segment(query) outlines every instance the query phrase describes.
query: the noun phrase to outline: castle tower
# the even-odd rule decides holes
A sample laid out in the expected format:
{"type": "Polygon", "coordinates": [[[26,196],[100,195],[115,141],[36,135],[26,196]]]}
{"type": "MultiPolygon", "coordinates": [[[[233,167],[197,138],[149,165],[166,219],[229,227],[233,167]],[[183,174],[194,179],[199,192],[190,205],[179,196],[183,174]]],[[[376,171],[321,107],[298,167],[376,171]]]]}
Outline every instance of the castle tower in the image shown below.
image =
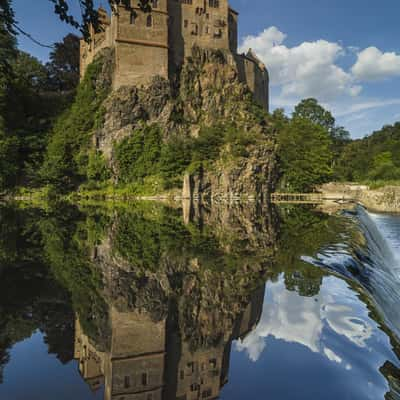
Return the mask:
{"type": "Polygon", "coordinates": [[[152,9],[151,13],[145,13],[138,9],[138,0],[131,0],[132,11],[127,10],[124,6],[120,5],[112,14],[112,22],[111,24],[112,34],[115,50],[115,66],[114,89],[124,85],[145,85],[156,75],[166,78],[168,78],[168,23],[167,0],[152,0],[152,9]]]}
{"type": "Polygon", "coordinates": [[[229,22],[234,22],[229,20],[230,10],[228,0],[169,0],[169,5],[168,10],[170,17],[170,53],[171,61],[175,67],[182,64],[185,58],[191,55],[191,51],[194,45],[205,49],[217,49],[229,51],[231,47],[230,42],[232,38],[229,31],[229,22]]]}

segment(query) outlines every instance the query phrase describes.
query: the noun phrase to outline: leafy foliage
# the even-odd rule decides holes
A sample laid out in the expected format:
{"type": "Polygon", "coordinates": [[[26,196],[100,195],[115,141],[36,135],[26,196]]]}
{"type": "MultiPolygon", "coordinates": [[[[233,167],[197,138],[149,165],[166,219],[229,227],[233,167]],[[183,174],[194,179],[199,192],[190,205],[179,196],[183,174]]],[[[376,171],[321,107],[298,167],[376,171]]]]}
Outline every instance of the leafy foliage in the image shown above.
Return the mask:
{"type": "Polygon", "coordinates": [[[325,129],[304,118],[296,117],[286,124],[279,133],[278,138],[282,177],[281,186],[290,191],[307,191],[312,190],[315,185],[326,182],[331,178],[332,174],[331,164],[333,155],[330,149],[331,143],[331,139],[325,129]]]}
{"type": "Polygon", "coordinates": [[[101,119],[102,112],[101,105],[108,92],[106,88],[97,89],[96,84],[96,80],[102,68],[102,61],[99,59],[89,66],[84,79],[79,86],[75,100],[71,108],[62,115],[55,125],[47,151],[46,157],[42,171],[43,176],[47,182],[54,184],[65,190],[73,187],[86,179],[88,164],[88,155],[90,147],[90,140],[97,122],[101,119]]]}
{"type": "Polygon", "coordinates": [[[192,166],[212,162],[219,158],[223,147],[228,148],[229,154],[233,157],[243,157],[247,156],[246,148],[257,140],[257,135],[251,132],[247,133],[228,126],[202,127],[197,138],[189,138],[173,136],[164,142],[159,127],[152,125],[138,129],[116,146],[115,155],[117,161],[119,182],[126,184],[136,183],[143,184],[149,176],[157,177],[162,184],[160,189],[168,189],[178,187],[182,184],[183,173],[192,166]]]}
{"type": "Polygon", "coordinates": [[[336,175],[341,179],[347,181],[363,181],[370,180],[381,181],[400,180],[400,121],[392,125],[386,126],[366,138],[352,141],[345,146],[336,166],[336,175]]]}
{"type": "MultiPolygon", "coordinates": [[[[16,50],[16,42],[14,32],[11,28],[13,21],[8,24],[3,21],[13,15],[9,2],[5,1],[0,6],[0,53],[1,57],[0,80],[0,190],[8,189],[18,184],[22,184],[30,186],[40,184],[40,178],[37,173],[43,162],[43,158],[48,141],[50,129],[56,118],[66,107],[71,102],[72,94],[65,93],[61,96],[55,88],[54,80],[49,71],[49,65],[45,66],[35,58],[23,52],[16,50]]],[[[75,59],[79,54],[79,49],[75,49],[75,59]]],[[[63,58],[72,57],[72,51],[63,58]]]]}
{"type": "Polygon", "coordinates": [[[50,61],[46,66],[48,71],[49,79],[52,85],[52,89],[62,91],[74,90],[78,85],[80,77],[80,56],[79,58],[80,50],[80,46],[79,37],[73,34],[69,34],[63,38],[62,42],[54,44],[54,49],[50,54],[50,61]]]}

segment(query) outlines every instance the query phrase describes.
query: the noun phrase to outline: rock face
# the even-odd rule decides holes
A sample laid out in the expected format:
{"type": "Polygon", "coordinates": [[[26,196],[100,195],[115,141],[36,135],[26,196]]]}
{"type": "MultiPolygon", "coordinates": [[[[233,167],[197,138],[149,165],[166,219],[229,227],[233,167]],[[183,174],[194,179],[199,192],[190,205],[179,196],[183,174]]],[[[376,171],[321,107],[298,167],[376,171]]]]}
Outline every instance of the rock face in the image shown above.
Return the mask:
{"type": "MultiPolygon", "coordinates": [[[[261,138],[256,145],[249,145],[246,150],[246,156],[227,161],[217,160],[215,164],[185,178],[184,197],[200,194],[205,198],[228,199],[243,196],[262,199],[273,188],[277,175],[273,129],[269,124],[264,111],[254,102],[252,94],[246,85],[240,82],[236,65],[227,55],[220,51],[193,49],[193,56],[186,61],[176,82],[170,82],[160,77],[154,78],[148,87],[122,87],[112,93],[103,104],[104,117],[102,126],[97,130],[94,141],[98,150],[102,151],[112,170],[117,171],[116,161],[114,155],[114,147],[135,130],[144,126],[156,124],[160,127],[164,143],[172,136],[190,137],[196,138],[203,127],[228,126],[235,130],[251,134],[261,138]]],[[[222,152],[229,153],[229,147],[222,152]]]]}
{"type": "Polygon", "coordinates": [[[222,161],[217,161],[211,170],[207,170],[201,169],[194,173],[187,173],[184,178],[183,194],[182,195],[184,199],[199,200],[208,203],[223,201],[248,200],[255,200],[263,202],[267,200],[267,195],[273,191],[276,179],[278,173],[274,147],[272,143],[257,145],[249,149],[249,156],[237,159],[230,163],[225,163],[222,161]]]}
{"type": "Polygon", "coordinates": [[[400,213],[400,187],[389,186],[376,190],[371,190],[361,191],[358,195],[359,200],[364,206],[373,211],[388,212],[400,213]]]}

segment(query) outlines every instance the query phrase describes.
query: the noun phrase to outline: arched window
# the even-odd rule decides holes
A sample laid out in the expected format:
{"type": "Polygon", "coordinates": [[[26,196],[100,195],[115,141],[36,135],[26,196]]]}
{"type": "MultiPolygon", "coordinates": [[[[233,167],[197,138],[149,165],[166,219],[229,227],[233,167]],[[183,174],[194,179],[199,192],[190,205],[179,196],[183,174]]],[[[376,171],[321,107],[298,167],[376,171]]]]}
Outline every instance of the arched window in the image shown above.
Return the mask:
{"type": "Polygon", "coordinates": [[[146,26],[148,27],[152,27],[153,23],[153,19],[151,15],[148,15],[146,21],[146,26]]]}

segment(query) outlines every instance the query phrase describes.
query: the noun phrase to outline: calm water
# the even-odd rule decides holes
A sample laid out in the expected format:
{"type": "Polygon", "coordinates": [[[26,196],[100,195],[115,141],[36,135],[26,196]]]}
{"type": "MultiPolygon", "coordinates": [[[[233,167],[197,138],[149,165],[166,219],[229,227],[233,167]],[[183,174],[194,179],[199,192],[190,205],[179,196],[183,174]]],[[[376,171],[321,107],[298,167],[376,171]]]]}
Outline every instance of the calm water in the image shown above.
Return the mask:
{"type": "Polygon", "coordinates": [[[161,205],[144,203],[109,207],[57,205],[43,209],[0,207],[0,400],[11,400],[104,400],[264,399],[279,400],[323,399],[360,400],[400,400],[400,216],[370,214],[362,210],[330,216],[308,208],[292,207],[269,209],[247,206],[215,209],[169,208],[161,205]]]}

